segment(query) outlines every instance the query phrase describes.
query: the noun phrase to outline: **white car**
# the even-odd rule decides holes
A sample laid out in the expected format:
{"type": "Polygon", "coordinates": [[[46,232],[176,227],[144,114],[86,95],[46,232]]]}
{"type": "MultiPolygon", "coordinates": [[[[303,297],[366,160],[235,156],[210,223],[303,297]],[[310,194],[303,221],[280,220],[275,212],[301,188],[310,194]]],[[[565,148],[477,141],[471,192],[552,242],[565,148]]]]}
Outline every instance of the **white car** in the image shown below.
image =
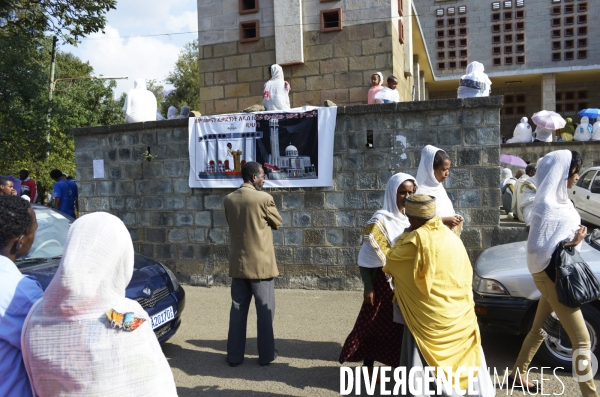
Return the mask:
{"type": "Polygon", "coordinates": [[[598,226],[600,226],[600,167],[591,167],[582,173],[579,180],[574,187],[568,190],[569,197],[573,202],[578,212],[583,220],[598,226]]]}
{"type": "MultiPolygon", "coordinates": [[[[476,313],[481,331],[526,335],[530,330],[541,294],[536,287],[526,264],[526,241],[491,247],[481,254],[474,267],[473,288],[476,313]]],[[[549,335],[542,344],[536,356],[546,363],[554,367],[564,367],[566,371],[571,371],[571,343],[566,333],[555,316],[551,314],[546,321],[544,328],[549,335]]],[[[600,301],[594,301],[581,307],[591,340],[591,351],[600,358],[600,301]]],[[[600,229],[595,229],[582,243],[580,254],[596,276],[600,280],[600,229]]]]}

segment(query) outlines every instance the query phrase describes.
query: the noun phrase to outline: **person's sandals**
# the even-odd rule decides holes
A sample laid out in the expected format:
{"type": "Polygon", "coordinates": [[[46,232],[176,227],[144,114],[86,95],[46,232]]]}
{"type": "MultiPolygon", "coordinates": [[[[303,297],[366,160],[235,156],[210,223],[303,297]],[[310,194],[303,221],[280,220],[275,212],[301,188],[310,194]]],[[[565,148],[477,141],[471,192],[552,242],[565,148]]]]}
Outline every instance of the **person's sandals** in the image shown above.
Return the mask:
{"type": "Polygon", "coordinates": [[[528,384],[523,384],[522,382],[522,378],[518,383],[515,383],[515,379],[512,375],[508,375],[508,384],[507,386],[515,385],[515,387],[521,388],[526,389],[529,394],[536,394],[541,391],[537,384],[532,383],[528,384]]]}

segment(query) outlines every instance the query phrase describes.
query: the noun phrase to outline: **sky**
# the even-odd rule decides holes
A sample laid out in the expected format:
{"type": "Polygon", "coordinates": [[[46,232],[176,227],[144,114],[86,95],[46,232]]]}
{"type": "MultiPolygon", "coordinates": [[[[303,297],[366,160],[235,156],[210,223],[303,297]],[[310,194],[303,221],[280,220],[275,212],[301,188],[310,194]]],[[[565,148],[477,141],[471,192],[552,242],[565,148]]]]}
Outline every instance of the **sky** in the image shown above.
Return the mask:
{"type": "Polygon", "coordinates": [[[62,45],[59,50],[72,53],[85,62],[89,61],[94,70],[94,75],[115,76],[128,76],[128,80],[117,80],[115,95],[117,97],[131,89],[136,78],[153,79],[162,82],[166,89],[173,88],[163,81],[169,72],[173,70],[179,54],[185,44],[197,39],[197,33],[178,34],[149,37],[142,36],[172,33],[198,31],[197,6],[196,0],[144,0],[143,2],[131,0],[118,0],[115,10],[111,10],[106,14],[107,22],[104,33],[93,34],[82,40],[78,46],[62,45]]]}

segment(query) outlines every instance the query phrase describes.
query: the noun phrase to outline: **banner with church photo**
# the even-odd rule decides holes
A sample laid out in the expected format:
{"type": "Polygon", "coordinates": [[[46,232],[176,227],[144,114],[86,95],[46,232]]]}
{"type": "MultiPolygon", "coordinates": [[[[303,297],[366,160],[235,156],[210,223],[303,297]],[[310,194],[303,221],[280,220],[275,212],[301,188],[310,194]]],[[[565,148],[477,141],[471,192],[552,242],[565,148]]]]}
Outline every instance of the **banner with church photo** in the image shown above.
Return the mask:
{"type": "Polygon", "coordinates": [[[333,185],[333,146],[337,107],[304,107],[288,111],[275,111],[251,113],[241,113],[189,118],[189,146],[190,164],[189,187],[194,188],[238,188],[242,183],[241,168],[246,162],[255,161],[261,164],[265,172],[265,187],[329,187],[333,185]]]}

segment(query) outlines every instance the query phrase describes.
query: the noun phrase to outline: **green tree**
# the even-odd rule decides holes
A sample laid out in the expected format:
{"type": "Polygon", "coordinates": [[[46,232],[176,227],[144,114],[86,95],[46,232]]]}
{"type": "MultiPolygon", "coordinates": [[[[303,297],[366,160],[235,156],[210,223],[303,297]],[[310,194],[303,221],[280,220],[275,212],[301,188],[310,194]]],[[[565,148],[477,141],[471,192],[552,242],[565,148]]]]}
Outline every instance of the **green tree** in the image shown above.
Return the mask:
{"type": "Polygon", "coordinates": [[[199,55],[197,40],[186,44],[180,53],[174,69],[167,77],[165,81],[175,87],[174,91],[166,97],[162,107],[165,113],[169,106],[173,105],[179,108],[185,104],[193,110],[198,110],[200,107],[199,86],[200,88],[199,75],[199,67],[198,63],[199,55]]]}

